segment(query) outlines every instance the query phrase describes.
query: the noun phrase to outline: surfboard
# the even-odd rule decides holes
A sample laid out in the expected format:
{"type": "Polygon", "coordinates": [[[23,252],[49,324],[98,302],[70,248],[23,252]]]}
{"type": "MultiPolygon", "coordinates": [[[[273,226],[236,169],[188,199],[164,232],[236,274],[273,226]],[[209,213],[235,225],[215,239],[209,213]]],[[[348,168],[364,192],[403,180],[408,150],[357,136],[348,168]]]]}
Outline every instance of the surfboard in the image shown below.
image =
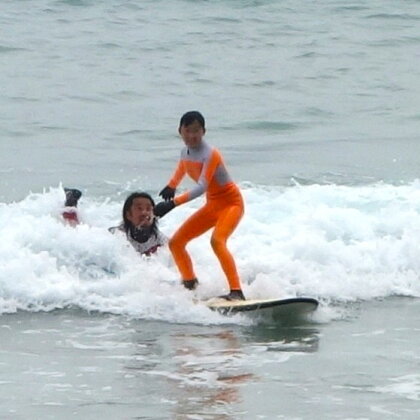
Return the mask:
{"type": "Polygon", "coordinates": [[[316,299],[305,297],[295,297],[297,298],[277,299],[266,299],[244,300],[237,300],[229,301],[225,299],[217,298],[210,299],[204,302],[207,307],[224,315],[232,315],[241,312],[254,313],[263,313],[268,312],[275,317],[284,316],[305,316],[315,311],[319,303],[316,299]]]}

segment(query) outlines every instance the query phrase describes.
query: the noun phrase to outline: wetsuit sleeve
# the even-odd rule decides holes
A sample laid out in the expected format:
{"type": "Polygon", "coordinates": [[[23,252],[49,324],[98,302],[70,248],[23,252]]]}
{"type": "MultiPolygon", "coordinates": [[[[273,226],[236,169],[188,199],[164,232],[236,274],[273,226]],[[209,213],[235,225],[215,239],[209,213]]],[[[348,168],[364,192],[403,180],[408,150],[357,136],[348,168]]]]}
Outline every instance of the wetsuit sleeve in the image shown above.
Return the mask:
{"type": "Polygon", "coordinates": [[[186,172],[185,167],[182,160],[180,160],[169,182],[168,181],[168,186],[172,188],[176,188],[179,184],[184,176],[186,172]]]}
{"type": "Polygon", "coordinates": [[[216,169],[221,162],[221,156],[219,152],[214,149],[207,160],[204,162],[202,170],[196,186],[190,190],[174,198],[175,205],[183,204],[194,199],[203,194],[207,190],[209,185],[215,174],[216,169]]]}

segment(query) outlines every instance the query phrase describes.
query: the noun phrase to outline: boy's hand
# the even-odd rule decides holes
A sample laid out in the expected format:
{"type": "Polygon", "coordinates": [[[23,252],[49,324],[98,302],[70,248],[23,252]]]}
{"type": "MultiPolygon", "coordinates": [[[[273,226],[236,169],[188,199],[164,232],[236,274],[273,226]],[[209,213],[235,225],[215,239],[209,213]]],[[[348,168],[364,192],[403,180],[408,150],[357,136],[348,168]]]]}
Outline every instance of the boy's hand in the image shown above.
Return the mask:
{"type": "Polygon", "coordinates": [[[165,201],[168,201],[173,199],[175,194],[175,188],[172,188],[168,186],[167,186],[161,190],[159,194],[165,201]]]}
{"type": "Polygon", "coordinates": [[[175,203],[171,200],[169,201],[163,201],[156,204],[154,208],[154,212],[155,216],[160,217],[160,218],[167,214],[169,212],[175,207],[175,203]]]}

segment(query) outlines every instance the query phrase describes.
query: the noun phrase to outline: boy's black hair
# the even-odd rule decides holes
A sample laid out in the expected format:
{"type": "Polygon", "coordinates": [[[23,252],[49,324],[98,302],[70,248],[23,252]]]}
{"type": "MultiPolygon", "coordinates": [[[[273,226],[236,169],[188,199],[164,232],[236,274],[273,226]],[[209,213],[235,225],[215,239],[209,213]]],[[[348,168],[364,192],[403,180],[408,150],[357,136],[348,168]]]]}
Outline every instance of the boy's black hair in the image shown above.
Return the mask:
{"type": "MultiPolygon", "coordinates": [[[[148,193],[144,192],[134,192],[128,196],[125,201],[123,206],[122,213],[124,228],[125,232],[128,233],[130,229],[134,227],[132,223],[127,219],[126,214],[131,208],[135,199],[138,198],[144,198],[148,199],[151,203],[153,208],[156,206],[153,199],[148,193]]],[[[152,232],[157,236],[157,225],[156,218],[154,218],[153,223],[151,227],[152,232]]]]}
{"type": "Polygon", "coordinates": [[[200,112],[196,111],[191,111],[187,112],[181,117],[179,127],[186,126],[188,126],[196,121],[200,124],[203,129],[205,129],[205,120],[203,116],[200,112]]]}

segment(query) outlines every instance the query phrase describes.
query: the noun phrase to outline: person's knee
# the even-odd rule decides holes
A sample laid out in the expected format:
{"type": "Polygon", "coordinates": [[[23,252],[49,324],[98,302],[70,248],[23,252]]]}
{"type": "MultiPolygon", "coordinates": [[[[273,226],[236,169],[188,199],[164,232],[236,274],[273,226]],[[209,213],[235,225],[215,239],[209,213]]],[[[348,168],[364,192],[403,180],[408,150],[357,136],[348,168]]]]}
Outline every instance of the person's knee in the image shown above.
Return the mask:
{"type": "Polygon", "coordinates": [[[183,241],[182,238],[179,237],[175,235],[169,239],[168,244],[169,248],[171,251],[172,252],[181,249],[185,248],[186,244],[186,241],[183,241]]]}
{"type": "Polygon", "coordinates": [[[168,242],[168,246],[172,253],[177,247],[177,242],[175,238],[173,237],[171,238],[170,238],[168,242]]]}
{"type": "Polygon", "coordinates": [[[216,254],[220,251],[226,248],[226,241],[218,236],[212,236],[211,239],[211,245],[213,249],[216,254]]]}

